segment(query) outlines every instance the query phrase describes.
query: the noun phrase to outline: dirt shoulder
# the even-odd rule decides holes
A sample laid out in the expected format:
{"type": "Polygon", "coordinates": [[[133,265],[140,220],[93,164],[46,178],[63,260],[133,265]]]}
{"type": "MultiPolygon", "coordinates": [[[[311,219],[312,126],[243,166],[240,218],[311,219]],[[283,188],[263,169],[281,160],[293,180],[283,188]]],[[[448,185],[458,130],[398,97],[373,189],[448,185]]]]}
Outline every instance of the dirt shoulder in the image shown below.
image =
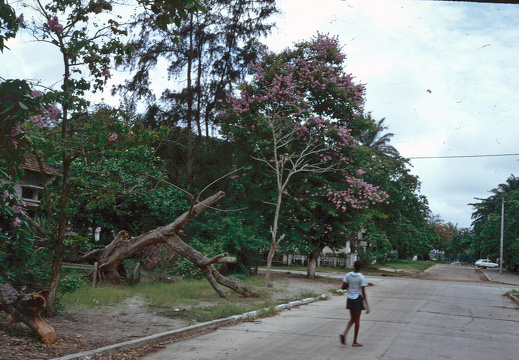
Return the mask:
{"type": "MultiPolygon", "coordinates": [[[[58,341],[52,345],[45,345],[38,340],[24,324],[11,324],[6,321],[4,316],[0,321],[0,359],[46,360],[66,355],[94,349],[147,336],[181,328],[195,324],[195,322],[182,319],[167,317],[162,314],[160,310],[150,308],[141,298],[130,298],[115,306],[110,306],[99,308],[75,307],[65,309],[59,316],[45,320],[55,328],[58,334],[58,341]]],[[[272,293],[272,301],[278,301],[285,300],[289,301],[298,300],[298,296],[303,293],[323,293],[330,294],[330,290],[340,286],[337,281],[327,279],[309,280],[297,275],[285,274],[275,274],[275,289],[272,293]]],[[[98,360],[140,359],[142,354],[156,349],[161,344],[156,344],[114,355],[97,356],[90,358],[98,360]]]]}

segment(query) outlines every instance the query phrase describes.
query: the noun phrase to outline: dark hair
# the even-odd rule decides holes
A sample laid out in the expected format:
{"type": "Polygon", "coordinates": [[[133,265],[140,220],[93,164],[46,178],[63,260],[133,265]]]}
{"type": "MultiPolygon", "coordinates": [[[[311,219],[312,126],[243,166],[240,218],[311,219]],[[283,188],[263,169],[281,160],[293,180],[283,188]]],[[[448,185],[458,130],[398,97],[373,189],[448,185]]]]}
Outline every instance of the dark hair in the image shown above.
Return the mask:
{"type": "Polygon", "coordinates": [[[362,267],[362,262],[360,260],[356,260],[354,263],[354,270],[358,272],[362,267]]]}

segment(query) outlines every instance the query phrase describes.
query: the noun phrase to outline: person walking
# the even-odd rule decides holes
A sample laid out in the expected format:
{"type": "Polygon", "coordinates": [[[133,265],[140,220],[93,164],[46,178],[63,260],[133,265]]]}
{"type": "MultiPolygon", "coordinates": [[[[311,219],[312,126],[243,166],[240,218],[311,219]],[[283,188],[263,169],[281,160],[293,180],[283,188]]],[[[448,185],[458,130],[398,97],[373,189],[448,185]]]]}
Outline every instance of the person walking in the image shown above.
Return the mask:
{"type": "Polygon", "coordinates": [[[366,310],[366,314],[370,312],[365,289],[366,285],[365,277],[360,272],[362,265],[358,259],[354,264],[354,271],[348,273],[344,276],[341,289],[347,290],[347,301],[346,308],[350,310],[351,319],[348,323],[344,332],[340,336],[340,340],[343,345],[346,345],[346,337],[351,327],[354,325],[354,339],[352,345],[354,347],[359,347],[363,345],[357,342],[360,325],[360,318],[362,310],[366,310]]]}

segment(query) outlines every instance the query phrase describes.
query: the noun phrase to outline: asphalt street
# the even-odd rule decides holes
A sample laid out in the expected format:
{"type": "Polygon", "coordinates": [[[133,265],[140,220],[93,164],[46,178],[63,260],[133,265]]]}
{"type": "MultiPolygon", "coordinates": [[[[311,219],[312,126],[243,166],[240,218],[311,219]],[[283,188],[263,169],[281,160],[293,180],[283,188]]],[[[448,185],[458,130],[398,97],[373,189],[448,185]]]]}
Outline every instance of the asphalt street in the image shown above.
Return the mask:
{"type": "Polygon", "coordinates": [[[328,300],[320,301],[282,312],[276,316],[224,327],[211,332],[173,342],[161,350],[142,359],[147,360],[243,359],[247,360],[280,359],[330,359],[367,360],[374,359],[403,360],[458,359],[483,360],[517,360],[519,356],[519,306],[503,294],[507,291],[519,288],[513,282],[503,283],[480,281],[473,267],[437,266],[422,278],[366,277],[369,284],[367,291],[372,313],[362,315],[359,341],[364,347],[351,347],[352,334],[347,338],[348,345],[340,345],[339,334],[344,328],[349,315],[345,307],[345,296],[334,296],[328,300]],[[452,274],[457,274],[454,280],[452,274]]]}

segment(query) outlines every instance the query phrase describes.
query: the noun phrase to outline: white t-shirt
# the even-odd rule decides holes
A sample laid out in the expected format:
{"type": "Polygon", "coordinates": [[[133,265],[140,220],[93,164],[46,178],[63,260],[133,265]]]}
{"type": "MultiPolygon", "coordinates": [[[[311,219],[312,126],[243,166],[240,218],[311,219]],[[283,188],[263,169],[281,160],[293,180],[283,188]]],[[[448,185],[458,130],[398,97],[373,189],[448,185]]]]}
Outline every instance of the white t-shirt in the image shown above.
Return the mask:
{"type": "Polygon", "coordinates": [[[348,283],[348,298],[353,299],[357,299],[359,295],[362,295],[362,287],[366,287],[366,281],[364,276],[359,272],[351,272],[344,275],[343,282],[348,283]]]}

